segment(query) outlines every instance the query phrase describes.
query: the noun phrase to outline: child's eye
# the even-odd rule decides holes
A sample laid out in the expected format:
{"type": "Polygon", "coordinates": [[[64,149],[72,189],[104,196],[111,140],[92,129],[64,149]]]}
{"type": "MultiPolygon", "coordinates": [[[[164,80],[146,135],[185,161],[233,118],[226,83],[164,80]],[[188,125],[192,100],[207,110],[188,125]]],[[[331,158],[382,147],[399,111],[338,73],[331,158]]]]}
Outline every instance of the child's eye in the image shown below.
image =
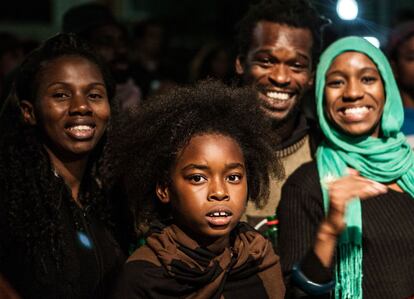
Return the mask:
{"type": "Polygon", "coordinates": [[[198,184],[202,183],[207,180],[206,179],[206,178],[200,175],[196,174],[194,175],[192,175],[187,178],[191,183],[198,184]]]}
{"type": "Polygon", "coordinates": [[[228,181],[233,183],[237,183],[241,181],[242,177],[242,175],[236,174],[231,174],[233,175],[229,175],[227,178],[228,181]]]}

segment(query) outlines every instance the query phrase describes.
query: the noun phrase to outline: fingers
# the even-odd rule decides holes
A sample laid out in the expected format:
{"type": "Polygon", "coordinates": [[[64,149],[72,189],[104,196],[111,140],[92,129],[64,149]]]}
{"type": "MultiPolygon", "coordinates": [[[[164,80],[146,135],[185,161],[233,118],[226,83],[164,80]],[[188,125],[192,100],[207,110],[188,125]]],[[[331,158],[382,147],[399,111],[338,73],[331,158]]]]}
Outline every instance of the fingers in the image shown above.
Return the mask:
{"type": "Polygon", "coordinates": [[[352,173],[352,174],[341,178],[329,184],[328,189],[329,194],[330,198],[338,199],[341,201],[345,200],[346,201],[350,200],[353,198],[358,197],[364,199],[382,194],[388,192],[388,187],[385,185],[352,173]]]}
{"type": "Polygon", "coordinates": [[[389,188],[385,185],[374,181],[369,181],[364,184],[360,189],[356,191],[357,195],[360,199],[365,199],[379,195],[387,192],[389,188]]]}
{"type": "Polygon", "coordinates": [[[347,171],[348,175],[359,175],[359,172],[356,170],[352,168],[347,168],[347,171]]]}
{"type": "Polygon", "coordinates": [[[349,201],[357,197],[363,200],[372,197],[388,192],[388,186],[360,176],[357,171],[349,168],[349,175],[343,177],[330,183],[328,186],[329,204],[329,211],[327,217],[327,222],[334,228],[335,232],[339,234],[345,228],[345,221],[344,217],[347,205],[349,201]]]}

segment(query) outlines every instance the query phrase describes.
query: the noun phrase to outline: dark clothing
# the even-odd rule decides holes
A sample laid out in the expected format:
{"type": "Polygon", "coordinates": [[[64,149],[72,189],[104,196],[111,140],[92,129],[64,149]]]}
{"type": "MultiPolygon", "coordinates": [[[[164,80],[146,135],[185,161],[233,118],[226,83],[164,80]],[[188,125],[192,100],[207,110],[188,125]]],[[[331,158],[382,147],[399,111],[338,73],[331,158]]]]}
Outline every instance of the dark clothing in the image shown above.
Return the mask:
{"type": "Polygon", "coordinates": [[[284,290],[278,259],[274,253],[271,244],[258,233],[246,224],[240,223],[232,232],[233,247],[227,248],[220,254],[216,255],[206,249],[201,247],[176,226],[172,225],[151,234],[147,240],[147,244],[137,250],[129,259],[125,266],[114,298],[151,298],[156,299],[179,298],[203,298],[207,299],[232,298],[244,299],[251,298],[283,298],[284,290]]]}
{"type": "MultiPolygon", "coordinates": [[[[55,223],[56,227],[61,227],[60,239],[64,245],[58,269],[52,250],[40,246],[36,252],[29,252],[33,248],[28,248],[24,238],[22,238],[18,227],[11,226],[8,220],[7,205],[3,200],[7,200],[7,195],[0,200],[0,272],[23,298],[105,298],[109,292],[115,277],[119,272],[125,260],[125,256],[107,226],[96,216],[94,211],[87,206],[83,209],[79,208],[71,198],[68,189],[61,178],[55,177],[56,184],[61,184],[61,194],[56,194],[56,199],[60,204],[60,223],[55,223]]],[[[39,235],[39,240],[48,236],[39,235]]],[[[19,217],[26,217],[23,213],[19,217]]],[[[0,188],[4,192],[4,188],[0,188]]]]}
{"type": "MultiPolygon", "coordinates": [[[[414,295],[414,235],[413,231],[414,223],[414,200],[409,194],[397,192],[389,189],[388,193],[361,201],[363,236],[363,295],[364,299],[375,298],[407,298],[414,295]]],[[[324,268],[312,249],[318,227],[324,217],[322,193],[316,163],[311,162],[303,165],[289,177],[282,190],[282,198],[278,209],[279,221],[279,251],[281,258],[281,263],[287,289],[287,298],[294,298],[301,297],[297,288],[290,283],[290,272],[294,263],[301,261],[303,272],[310,280],[321,283],[331,280],[333,275],[332,270],[324,268]]],[[[329,296],[321,296],[317,298],[329,298],[329,296]]]]}
{"type": "MultiPolygon", "coordinates": [[[[314,119],[308,118],[303,114],[299,114],[296,125],[294,130],[287,139],[282,141],[278,146],[277,150],[281,152],[278,156],[284,157],[283,151],[290,148],[296,144],[307,135],[309,136],[309,144],[311,152],[312,158],[315,154],[319,143],[323,140],[323,135],[318,126],[318,123],[314,119]]],[[[290,153],[285,153],[288,155],[290,153]]]]}
{"type": "Polygon", "coordinates": [[[269,227],[263,224],[260,228],[260,223],[264,223],[267,217],[274,215],[280,200],[282,186],[285,181],[298,167],[307,162],[313,160],[317,147],[322,139],[322,135],[315,121],[311,119],[306,118],[304,114],[299,115],[295,125],[295,129],[292,133],[289,138],[280,143],[275,153],[284,169],[285,178],[281,179],[272,177],[270,179],[270,196],[265,206],[259,208],[252,202],[248,202],[243,220],[247,222],[252,226],[259,230],[264,236],[269,227]]]}

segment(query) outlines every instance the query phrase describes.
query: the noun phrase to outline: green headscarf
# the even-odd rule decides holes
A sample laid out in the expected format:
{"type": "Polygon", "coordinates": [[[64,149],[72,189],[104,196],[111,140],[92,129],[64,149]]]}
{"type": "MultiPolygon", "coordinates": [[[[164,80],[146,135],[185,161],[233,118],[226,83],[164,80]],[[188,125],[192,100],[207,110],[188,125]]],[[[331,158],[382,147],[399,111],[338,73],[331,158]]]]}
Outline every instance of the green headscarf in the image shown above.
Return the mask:
{"type": "MultiPolygon", "coordinates": [[[[363,38],[355,37],[347,37],[337,41],[327,48],[321,56],[316,75],[316,89],[317,111],[320,126],[326,138],[317,151],[317,164],[322,187],[325,212],[328,213],[329,201],[326,183],[333,179],[346,175],[346,168],[350,167],[359,171],[362,176],[378,182],[386,183],[395,181],[406,192],[414,197],[414,155],[404,136],[400,131],[403,121],[403,107],[399,92],[390,65],[382,52],[363,38]],[[353,51],[365,54],[375,63],[383,80],[386,98],[383,114],[381,120],[380,137],[352,137],[334,128],[325,115],[324,90],[326,73],[334,59],[342,52],[353,51]]],[[[362,225],[360,200],[357,198],[348,204],[345,216],[347,227],[339,239],[338,251],[338,260],[336,264],[336,277],[335,298],[350,298],[355,299],[362,298],[362,225]]]]}

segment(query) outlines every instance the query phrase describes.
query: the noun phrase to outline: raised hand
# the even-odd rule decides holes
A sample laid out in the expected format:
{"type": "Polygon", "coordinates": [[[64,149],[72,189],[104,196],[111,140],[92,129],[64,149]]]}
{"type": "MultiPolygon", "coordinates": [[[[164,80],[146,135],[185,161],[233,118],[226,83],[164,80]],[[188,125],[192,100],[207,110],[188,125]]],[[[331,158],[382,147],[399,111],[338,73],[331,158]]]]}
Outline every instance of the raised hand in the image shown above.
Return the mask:
{"type": "Polygon", "coordinates": [[[357,197],[362,200],[382,194],[387,192],[388,187],[385,185],[363,177],[359,175],[358,171],[352,169],[348,169],[348,175],[328,183],[329,205],[329,211],[325,220],[320,224],[314,246],[314,251],[324,266],[328,267],[332,264],[335,247],[338,237],[345,228],[346,227],[345,218],[345,213],[347,205],[350,201],[357,197]]]}
{"type": "Polygon", "coordinates": [[[362,200],[382,194],[387,192],[388,187],[385,185],[363,177],[359,175],[358,171],[352,169],[348,169],[348,175],[340,178],[328,184],[328,192],[330,201],[329,204],[329,211],[325,222],[330,225],[332,229],[330,233],[338,235],[344,230],[346,224],[344,218],[347,204],[354,198],[358,197],[362,200]]]}

